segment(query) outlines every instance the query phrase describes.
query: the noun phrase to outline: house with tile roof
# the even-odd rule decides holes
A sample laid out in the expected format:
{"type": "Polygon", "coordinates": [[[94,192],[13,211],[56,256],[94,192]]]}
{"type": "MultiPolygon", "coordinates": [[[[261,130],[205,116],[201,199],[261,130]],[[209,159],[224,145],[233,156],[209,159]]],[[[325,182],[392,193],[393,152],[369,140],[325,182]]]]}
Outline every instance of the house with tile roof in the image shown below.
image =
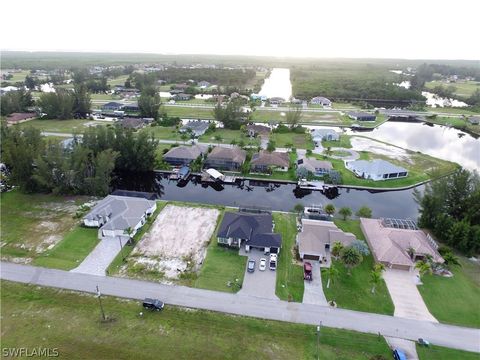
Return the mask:
{"type": "Polygon", "coordinates": [[[171,149],[163,155],[163,159],[168,163],[174,166],[181,166],[190,164],[191,162],[195,160],[200,156],[207,153],[207,146],[197,144],[192,146],[179,146],[171,149]]]}

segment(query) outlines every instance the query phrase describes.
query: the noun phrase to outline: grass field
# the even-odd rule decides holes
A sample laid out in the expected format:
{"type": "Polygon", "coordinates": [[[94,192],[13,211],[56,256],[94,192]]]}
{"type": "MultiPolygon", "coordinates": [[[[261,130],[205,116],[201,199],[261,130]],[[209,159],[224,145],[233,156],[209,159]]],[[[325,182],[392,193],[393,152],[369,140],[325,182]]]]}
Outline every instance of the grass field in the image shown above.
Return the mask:
{"type": "Polygon", "coordinates": [[[0,194],[0,205],[1,209],[0,228],[2,244],[1,252],[2,258],[21,258],[25,261],[31,261],[44,252],[50,247],[62,241],[76,225],[78,220],[72,219],[79,205],[89,200],[87,197],[69,197],[41,194],[23,194],[16,190],[0,194]]]}
{"type": "MultiPolygon", "coordinates": [[[[73,131],[82,132],[86,129],[85,124],[92,122],[92,120],[71,119],[69,120],[55,120],[38,119],[30,121],[14,126],[19,126],[23,128],[30,126],[32,126],[42,131],[52,132],[67,133],[72,133],[73,131]]],[[[99,126],[103,126],[106,124],[102,122],[94,122],[99,126]]]]}
{"type": "Polygon", "coordinates": [[[440,322],[473,327],[480,328],[480,264],[470,261],[464,257],[460,257],[462,267],[453,268],[454,277],[450,278],[441,277],[439,276],[427,275],[422,278],[423,285],[418,288],[429,310],[440,322]]]}
{"type": "Polygon", "coordinates": [[[65,270],[70,270],[78,266],[83,261],[99,242],[98,235],[98,229],[94,228],[87,228],[78,226],[71,231],[53,248],[43,253],[34,260],[34,265],[65,270]]]}
{"type": "MultiPolygon", "coordinates": [[[[183,140],[181,139],[181,135],[177,130],[175,127],[152,126],[148,126],[140,131],[147,132],[154,135],[156,139],[165,140],[176,140],[180,142],[181,143],[183,143],[183,140]]],[[[185,142],[189,142],[188,138],[185,142]]]]}
{"type": "Polygon", "coordinates": [[[91,95],[91,99],[94,100],[120,100],[121,98],[120,96],[113,94],[107,94],[101,93],[95,94],[97,93],[92,93],[91,95]]]}
{"type": "MultiPolygon", "coordinates": [[[[324,292],[328,301],[334,300],[340,308],[391,315],[394,313],[394,307],[384,281],[377,285],[375,294],[371,294],[370,273],[374,264],[373,255],[364,256],[363,262],[351,271],[351,276],[347,275],[347,270],[340,261],[333,260],[333,264],[339,271],[339,276],[330,284],[330,288],[325,288],[329,277],[322,272],[322,279],[324,292]]],[[[345,221],[336,219],[335,224],[343,231],[353,233],[359,240],[365,240],[358,220],[347,220],[345,221]]]]}
{"type": "Polygon", "coordinates": [[[24,82],[27,75],[30,75],[30,70],[19,70],[21,71],[11,73],[13,74],[12,78],[8,80],[2,80],[2,83],[6,83],[1,87],[8,85],[8,83],[24,82]]]}
{"type": "Polygon", "coordinates": [[[453,360],[457,359],[466,360],[479,360],[480,356],[478,353],[469,352],[437,346],[433,346],[425,347],[417,345],[417,353],[419,357],[419,360],[453,360]]]}
{"type": "Polygon", "coordinates": [[[428,89],[432,89],[440,85],[445,87],[452,86],[456,87],[455,94],[462,97],[468,97],[472,95],[477,89],[480,89],[480,82],[472,81],[465,81],[453,83],[448,83],[441,81],[431,81],[424,84],[428,89]]]}
{"type": "Polygon", "coordinates": [[[444,117],[438,116],[432,119],[428,119],[428,122],[441,125],[450,126],[455,128],[473,133],[480,135],[480,125],[474,125],[472,124],[464,118],[460,118],[444,117]]]}
{"type": "Polygon", "coordinates": [[[292,214],[273,213],[275,228],[274,230],[282,235],[282,249],[279,255],[276,280],[276,295],[282,300],[292,300],[298,302],[302,302],[304,289],[303,270],[302,266],[297,263],[293,253],[297,231],[296,222],[296,216],[292,214]]]}
{"type": "Polygon", "coordinates": [[[335,147],[350,148],[352,147],[350,141],[350,137],[351,136],[342,134],[340,137],[339,141],[322,141],[322,145],[324,148],[331,147],[335,147]]]}
{"type": "Polygon", "coordinates": [[[129,75],[123,75],[112,79],[108,79],[106,83],[112,87],[113,87],[116,85],[124,85],[126,80],[128,79],[129,75]]]}
{"type": "MultiPolygon", "coordinates": [[[[101,322],[98,301],[94,296],[3,281],[1,285],[2,348],[19,347],[35,348],[39,346],[58,349],[60,359],[197,359],[311,359],[317,356],[317,338],[314,326],[278,322],[168,306],[161,312],[144,312],[143,317],[138,315],[143,309],[138,301],[103,297],[102,303],[110,321],[101,322]]],[[[384,339],[379,336],[322,327],[320,336],[318,356],[322,359],[358,360],[370,359],[379,354],[388,359],[390,351],[384,339]]]]}
{"type": "Polygon", "coordinates": [[[194,281],[194,287],[212,290],[231,292],[236,292],[241,289],[237,286],[227,286],[228,281],[229,283],[242,285],[247,261],[248,257],[239,255],[238,249],[231,249],[223,246],[219,246],[217,242],[217,233],[223,218],[223,210],[217,221],[217,227],[211,239],[207,250],[207,254],[197,279],[194,281]]]}
{"type": "Polygon", "coordinates": [[[274,141],[277,148],[285,148],[289,145],[293,145],[294,148],[301,149],[308,149],[313,150],[314,146],[313,142],[309,133],[299,133],[290,132],[286,133],[272,133],[269,138],[274,141]]]}
{"type": "Polygon", "coordinates": [[[215,144],[220,143],[225,144],[229,144],[233,141],[237,142],[244,141],[245,145],[254,146],[259,146],[260,142],[259,138],[251,138],[245,135],[246,134],[239,130],[234,130],[218,128],[213,132],[209,132],[199,137],[199,141],[202,142],[214,143],[215,144]],[[220,140],[214,139],[219,135],[220,140]]]}

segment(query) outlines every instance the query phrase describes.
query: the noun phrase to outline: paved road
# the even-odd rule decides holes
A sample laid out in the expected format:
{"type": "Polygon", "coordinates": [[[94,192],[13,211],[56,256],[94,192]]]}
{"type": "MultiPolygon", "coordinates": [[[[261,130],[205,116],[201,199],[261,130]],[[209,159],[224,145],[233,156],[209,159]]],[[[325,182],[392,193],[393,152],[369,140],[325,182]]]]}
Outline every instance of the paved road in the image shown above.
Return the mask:
{"type": "Polygon", "coordinates": [[[274,320],[315,325],[321,323],[328,327],[341,328],[376,334],[380,332],[382,335],[413,340],[423,337],[438,345],[470,351],[480,352],[480,330],[416,320],[396,318],[395,317],[341,309],[334,309],[323,306],[288,302],[270,299],[263,299],[247,295],[233,294],[190,288],[182,286],[174,286],[136,280],[84,274],[17,264],[5,262],[0,262],[0,278],[5,280],[93,293],[97,284],[103,294],[126,298],[139,299],[146,297],[156,297],[162,299],[168,304],[274,320]]]}

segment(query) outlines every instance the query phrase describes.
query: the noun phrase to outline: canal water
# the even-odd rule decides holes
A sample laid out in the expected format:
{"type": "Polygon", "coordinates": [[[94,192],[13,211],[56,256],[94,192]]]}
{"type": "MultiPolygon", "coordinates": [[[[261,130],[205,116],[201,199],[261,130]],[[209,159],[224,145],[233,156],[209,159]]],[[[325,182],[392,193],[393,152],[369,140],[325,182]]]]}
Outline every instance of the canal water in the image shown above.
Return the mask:
{"type": "Polygon", "coordinates": [[[292,95],[292,85],[290,79],[290,69],[286,68],[274,68],[271,72],[269,77],[265,80],[263,85],[258,95],[265,96],[268,98],[276,97],[280,97],[288,101],[292,95]]]}

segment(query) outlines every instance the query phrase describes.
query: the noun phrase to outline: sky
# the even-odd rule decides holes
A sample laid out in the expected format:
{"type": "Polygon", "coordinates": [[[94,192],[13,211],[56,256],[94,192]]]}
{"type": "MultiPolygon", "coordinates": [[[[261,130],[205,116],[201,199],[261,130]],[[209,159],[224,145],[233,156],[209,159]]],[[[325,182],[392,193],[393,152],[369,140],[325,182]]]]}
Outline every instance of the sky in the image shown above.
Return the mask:
{"type": "Polygon", "coordinates": [[[2,30],[0,34],[0,50],[125,52],[137,52],[171,54],[217,54],[304,57],[402,58],[415,59],[461,59],[480,60],[480,33],[479,28],[480,0],[404,0],[400,1],[378,0],[297,0],[293,1],[247,0],[238,1],[202,0],[116,0],[16,0],[2,2],[0,8],[2,15],[2,30]]]}

